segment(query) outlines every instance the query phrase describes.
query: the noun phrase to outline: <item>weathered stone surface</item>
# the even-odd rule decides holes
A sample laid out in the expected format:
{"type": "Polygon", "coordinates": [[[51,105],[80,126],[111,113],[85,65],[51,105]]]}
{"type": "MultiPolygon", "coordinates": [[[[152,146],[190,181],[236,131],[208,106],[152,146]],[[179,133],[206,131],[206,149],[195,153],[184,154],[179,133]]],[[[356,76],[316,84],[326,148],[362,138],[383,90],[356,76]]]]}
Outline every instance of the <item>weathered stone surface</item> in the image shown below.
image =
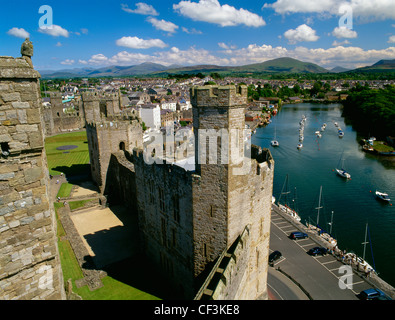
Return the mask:
{"type": "Polygon", "coordinates": [[[43,129],[41,125],[41,95],[39,91],[39,73],[34,70],[24,58],[0,57],[0,142],[7,142],[10,153],[6,159],[0,154],[0,300],[17,299],[60,299],[64,298],[64,292],[59,259],[56,242],[55,218],[53,208],[50,204],[44,173],[46,169],[45,150],[43,144],[43,129]],[[51,286],[46,286],[47,281],[51,281],[51,286]]]}

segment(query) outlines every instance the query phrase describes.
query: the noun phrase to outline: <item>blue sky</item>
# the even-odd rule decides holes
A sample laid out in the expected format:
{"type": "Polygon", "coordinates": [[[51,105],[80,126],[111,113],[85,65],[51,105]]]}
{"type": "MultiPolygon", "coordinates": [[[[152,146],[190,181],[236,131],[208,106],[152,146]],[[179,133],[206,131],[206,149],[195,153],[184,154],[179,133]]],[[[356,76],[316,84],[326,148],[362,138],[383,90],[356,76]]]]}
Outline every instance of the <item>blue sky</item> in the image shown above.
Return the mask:
{"type": "Polygon", "coordinates": [[[349,68],[370,65],[382,59],[395,59],[395,0],[264,0],[260,1],[246,0],[242,1],[228,0],[138,0],[64,1],[20,0],[18,7],[14,1],[1,1],[2,18],[0,22],[0,55],[18,57],[24,37],[29,36],[34,45],[35,50],[33,62],[37,70],[54,70],[86,67],[93,68],[112,65],[132,65],[148,62],[165,64],[194,65],[199,64],[242,65],[261,62],[286,56],[318,64],[327,68],[341,66],[349,68]],[[40,29],[39,23],[48,12],[38,13],[41,5],[50,5],[53,14],[52,27],[40,29]]]}

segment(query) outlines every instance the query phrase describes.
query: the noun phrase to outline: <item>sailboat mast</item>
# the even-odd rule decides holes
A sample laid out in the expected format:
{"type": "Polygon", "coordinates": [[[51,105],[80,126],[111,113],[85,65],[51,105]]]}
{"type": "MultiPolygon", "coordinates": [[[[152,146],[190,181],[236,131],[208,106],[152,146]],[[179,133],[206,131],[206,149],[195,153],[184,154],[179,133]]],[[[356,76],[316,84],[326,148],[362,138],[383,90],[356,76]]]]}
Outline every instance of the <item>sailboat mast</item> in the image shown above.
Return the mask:
{"type": "Polygon", "coordinates": [[[367,238],[368,224],[366,224],[365,236],[365,240],[362,244],[364,245],[363,255],[363,259],[365,262],[366,243],[367,244],[370,242],[367,242],[367,238]]]}
{"type": "Polygon", "coordinates": [[[317,221],[316,225],[318,226],[319,222],[319,214],[321,207],[322,209],[321,204],[322,189],[322,185],[320,188],[319,203],[317,208],[316,209],[318,210],[317,215],[317,221]]]}
{"type": "Polygon", "coordinates": [[[332,234],[333,219],[333,215],[334,213],[332,210],[331,215],[331,222],[329,223],[330,225],[330,232],[328,233],[332,234]]]}

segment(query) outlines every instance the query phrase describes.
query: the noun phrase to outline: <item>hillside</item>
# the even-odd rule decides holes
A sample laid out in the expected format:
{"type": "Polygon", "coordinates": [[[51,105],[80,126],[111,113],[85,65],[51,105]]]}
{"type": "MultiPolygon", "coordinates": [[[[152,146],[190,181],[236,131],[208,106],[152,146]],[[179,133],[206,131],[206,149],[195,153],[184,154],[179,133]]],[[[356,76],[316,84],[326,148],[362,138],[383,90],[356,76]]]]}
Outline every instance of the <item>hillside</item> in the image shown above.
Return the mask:
{"type": "Polygon", "coordinates": [[[315,64],[307,62],[303,62],[292,58],[285,57],[263,62],[264,63],[253,64],[237,67],[232,68],[232,71],[237,72],[254,72],[277,73],[325,73],[329,71],[315,64]]]}
{"type": "Polygon", "coordinates": [[[305,62],[291,58],[285,57],[259,63],[240,66],[197,65],[191,66],[184,66],[174,65],[167,67],[163,65],[149,62],[131,66],[111,66],[95,69],[89,68],[71,69],[67,69],[55,71],[39,71],[43,78],[62,78],[85,77],[114,77],[137,76],[157,76],[162,77],[171,74],[195,74],[202,73],[207,75],[213,72],[231,76],[234,75],[241,76],[252,73],[259,74],[311,74],[336,73],[375,73],[395,72],[395,59],[391,60],[381,60],[371,66],[346,71],[344,68],[338,67],[331,70],[328,70],[313,63],[305,62]]]}
{"type": "Polygon", "coordinates": [[[350,72],[366,72],[370,73],[379,72],[395,72],[395,59],[391,59],[393,60],[381,60],[371,66],[368,66],[348,71],[350,72]]]}
{"type": "Polygon", "coordinates": [[[78,77],[113,77],[128,76],[143,75],[150,74],[155,72],[167,70],[169,68],[164,65],[146,62],[139,65],[129,66],[110,66],[102,68],[96,69],[91,69],[87,68],[83,69],[74,69],[54,71],[39,71],[41,75],[45,78],[55,78],[78,77]]]}

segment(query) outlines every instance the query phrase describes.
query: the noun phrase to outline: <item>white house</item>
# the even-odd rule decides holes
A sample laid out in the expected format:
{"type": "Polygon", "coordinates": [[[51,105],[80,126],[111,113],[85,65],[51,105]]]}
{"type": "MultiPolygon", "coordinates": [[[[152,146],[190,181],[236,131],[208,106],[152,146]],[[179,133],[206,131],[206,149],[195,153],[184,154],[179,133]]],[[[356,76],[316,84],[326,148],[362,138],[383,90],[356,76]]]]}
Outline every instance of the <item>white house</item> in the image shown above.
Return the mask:
{"type": "Polygon", "coordinates": [[[161,103],[161,109],[164,110],[169,110],[173,112],[175,112],[177,108],[177,102],[175,101],[166,101],[161,103]]]}
{"type": "Polygon", "coordinates": [[[157,104],[146,104],[140,106],[140,115],[143,122],[145,123],[146,127],[158,129],[161,127],[161,109],[159,105],[157,104]]]}

